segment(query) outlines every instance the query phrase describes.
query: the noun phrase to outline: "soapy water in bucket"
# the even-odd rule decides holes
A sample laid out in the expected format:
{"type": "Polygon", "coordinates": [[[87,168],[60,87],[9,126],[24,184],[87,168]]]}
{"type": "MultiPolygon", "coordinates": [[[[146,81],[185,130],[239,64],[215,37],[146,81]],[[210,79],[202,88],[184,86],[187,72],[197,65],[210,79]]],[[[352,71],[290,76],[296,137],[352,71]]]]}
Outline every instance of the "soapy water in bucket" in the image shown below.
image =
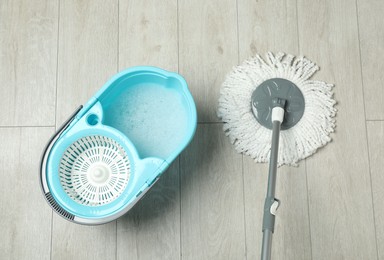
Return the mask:
{"type": "Polygon", "coordinates": [[[118,96],[110,106],[105,109],[104,124],[112,126],[125,134],[134,144],[141,158],[150,157],[157,157],[165,159],[178,147],[184,138],[187,130],[187,123],[188,114],[184,105],[181,94],[173,89],[155,84],[138,84],[127,88],[118,96]]]}

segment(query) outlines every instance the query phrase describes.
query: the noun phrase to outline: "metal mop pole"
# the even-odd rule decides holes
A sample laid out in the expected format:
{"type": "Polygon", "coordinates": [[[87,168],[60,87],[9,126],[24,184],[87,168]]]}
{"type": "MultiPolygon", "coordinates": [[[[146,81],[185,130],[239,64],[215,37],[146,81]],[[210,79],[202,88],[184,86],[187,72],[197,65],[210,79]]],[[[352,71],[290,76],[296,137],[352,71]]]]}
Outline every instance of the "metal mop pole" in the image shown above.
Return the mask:
{"type": "Polygon", "coordinates": [[[277,165],[279,142],[281,124],[283,120],[284,116],[284,112],[285,100],[283,99],[275,98],[271,101],[273,102],[272,117],[273,128],[270,158],[268,183],[267,194],[264,205],[263,226],[262,230],[263,232],[263,237],[261,259],[263,260],[267,260],[271,259],[271,255],[272,235],[274,231],[275,219],[275,214],[277,209],[279,205],[279,201],[275,197],[276,176],[277,170],[277,165]]]}

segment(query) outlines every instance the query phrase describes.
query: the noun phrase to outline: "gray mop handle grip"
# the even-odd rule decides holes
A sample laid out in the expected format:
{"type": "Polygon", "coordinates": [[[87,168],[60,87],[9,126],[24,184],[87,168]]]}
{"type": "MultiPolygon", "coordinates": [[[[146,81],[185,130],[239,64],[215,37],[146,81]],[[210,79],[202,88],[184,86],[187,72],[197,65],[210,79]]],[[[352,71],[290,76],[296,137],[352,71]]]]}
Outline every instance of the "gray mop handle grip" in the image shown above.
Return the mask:
{"type": "MultiPolygon", "coordinates": [[[[264,260],[270,260],[271,258],[272,235],[274,231],[275,221],[275,217],[274,212],[271,212],[273,205],[279,202],[275,198],[276,175],[277,169],[278,146],[279,142],[280,124],[282,124],[278,121],[274,121],[273,124],[272,142],[270,160],[269,170],[268,185],[267,194],[264,205],[263,224],[262,228],[263,234],[262,250],[261,259],[264,260]]],[[[276,205],[275,209],[278,207],[276,205]]]]}
{"type": "Polygon", "coordinates": [[[275,216],[271,210],[274,204],[278,203],[275,197],[276,178],[277,172],[277,168],[278,148],[279,144],[280,124],[282,124],[278,121],[273,121],[272,145],[271,150],[269,170],[268,185],[267,194],[264,205],[263,226],[263,232],[266,230],[270,230],[273,234],[274,230],[275,216]]]}
{"type": "Polygon", "coordinates": [[[278,115],[276,116],[277,120],[274,120],[274,115],[272,115],[273,125],[272,138],[270,158],[268,183],[267,194],[264,205],[263,224],[262,228],[263,234],[263,239],[261,259],[263,260],[267,260],[271,259],[271,255],[272,235],[274,231],[275,221],[275,213],[279,204],[279,202],[275,197],[276,177],[277,173],[278,155],[279,141],[281,124],[283,120],[284,112],[285,100],[279,99],[273,99],[274,107],[278,107],[278,115]]]}

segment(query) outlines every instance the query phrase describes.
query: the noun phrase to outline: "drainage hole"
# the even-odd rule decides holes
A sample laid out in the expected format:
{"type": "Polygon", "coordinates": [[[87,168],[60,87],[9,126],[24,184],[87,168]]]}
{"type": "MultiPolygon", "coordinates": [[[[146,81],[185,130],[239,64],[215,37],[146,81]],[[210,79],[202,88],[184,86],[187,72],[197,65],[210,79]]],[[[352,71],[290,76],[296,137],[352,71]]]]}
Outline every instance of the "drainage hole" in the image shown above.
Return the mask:
{"type": "Polygon", "coordinates": [[[87,118],[87,122],[88,124],[93,126],[97,124],[98,124],[99,120],[98,116],[94,114],[90,114],[87,118]]]}

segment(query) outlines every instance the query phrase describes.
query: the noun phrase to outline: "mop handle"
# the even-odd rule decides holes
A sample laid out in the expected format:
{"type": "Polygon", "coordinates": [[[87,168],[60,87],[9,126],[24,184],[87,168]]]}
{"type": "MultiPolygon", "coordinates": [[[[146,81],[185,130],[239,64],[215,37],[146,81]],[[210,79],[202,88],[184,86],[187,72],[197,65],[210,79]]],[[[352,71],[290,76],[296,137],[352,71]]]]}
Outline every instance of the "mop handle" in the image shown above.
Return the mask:
{"type": "Polygon", "coordinates": [[[281,124],[284,118],[284,112],[285,100],[283,99],[275,98],[271,101],[273,102],[272,117],[272,122],[273,126],[272,135],[271,151],[270,155],[269,170],[268,184],[267,193],[264,206],[263,225],[262,232],[263,230],[263,237],[261,259],[264,260],[271,260],[271,255],[272,235],[274,231],[275,219],[275,214],[277,209],[279,205],[279,201],[275,197],[275,192],[277,169],[278,153],[280,132],[281,124]]]}

